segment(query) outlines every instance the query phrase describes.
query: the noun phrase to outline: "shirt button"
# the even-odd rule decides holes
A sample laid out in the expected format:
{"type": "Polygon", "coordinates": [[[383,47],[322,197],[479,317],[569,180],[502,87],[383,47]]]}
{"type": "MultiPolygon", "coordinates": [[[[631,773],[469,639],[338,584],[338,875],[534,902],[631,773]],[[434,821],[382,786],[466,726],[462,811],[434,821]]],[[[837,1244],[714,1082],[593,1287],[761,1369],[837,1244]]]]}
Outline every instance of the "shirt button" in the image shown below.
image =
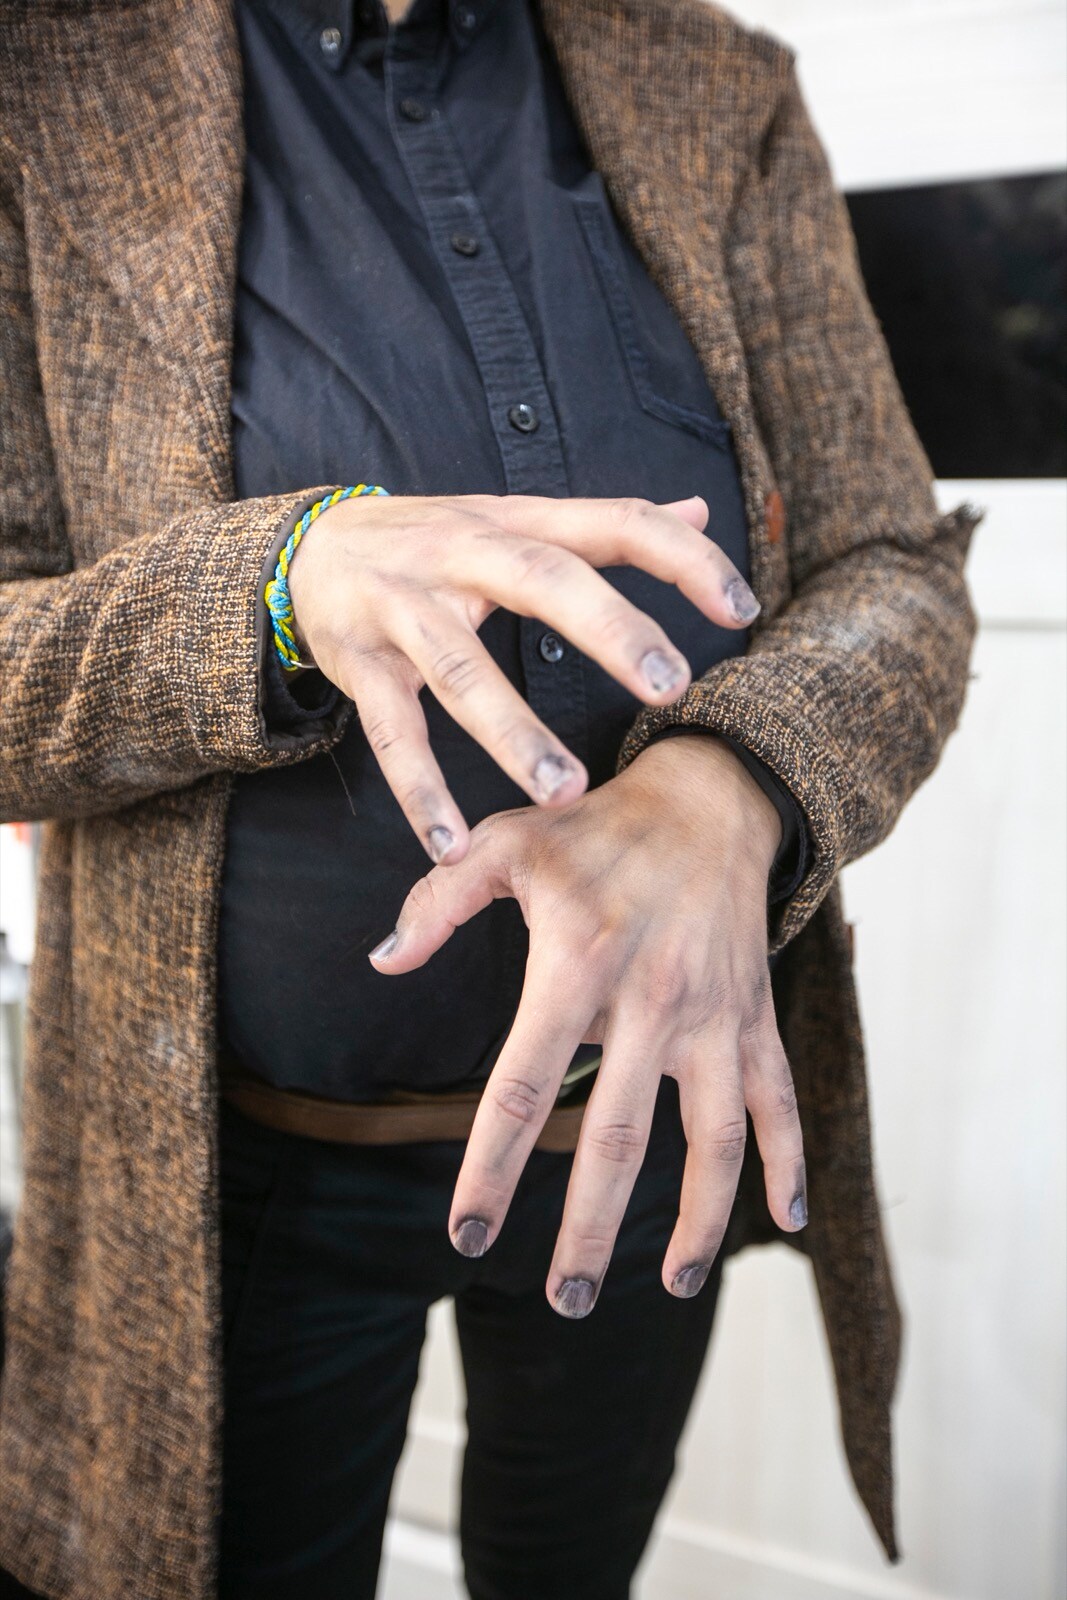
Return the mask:
{"type": "Polygon", "coordinates": [[[455,21],[458,27],[465,31],[469,31],[474,27],[477,20],[476,12],[468,6],[458,7],[455,13],[455,21]]]}
{"type": "Polygon", "coordinates": [[[524,433],[531,433],[539,427],[539,418],[534,408],[526,403],[520,403],[512,406],[507,413],[510,424],[518,431],[524,433]]]}
{"type": "Polygon", "coordinates": [[[565,646],[558,636],[550,631],[541,636],[539,643],[539,653],[546,662],[554,664],[561,660],[565,652],[565,646]]]}
{"type": "Polygon", "coordinates": [[[428,115],[427,108],[419,101],[410,97],[406,97],[399,102],[399,111],[405,119],[414,122],[420,122],[426,119],[428,115]]]}
{"type": "Polygon", "coordinates": [[[453,250],[464,256],[473,256],[477,254],[480,248],[479,241],[473,236],[459,232],[451,234],[450,242],[453,250]]]}
{"type": "Polygon", "coordinates": [[[333,59],[337,57],[342,45],[342,33],[337,27],[329,27],[322,30],[319,40],[321,52],[328,58],[333,59]]]}

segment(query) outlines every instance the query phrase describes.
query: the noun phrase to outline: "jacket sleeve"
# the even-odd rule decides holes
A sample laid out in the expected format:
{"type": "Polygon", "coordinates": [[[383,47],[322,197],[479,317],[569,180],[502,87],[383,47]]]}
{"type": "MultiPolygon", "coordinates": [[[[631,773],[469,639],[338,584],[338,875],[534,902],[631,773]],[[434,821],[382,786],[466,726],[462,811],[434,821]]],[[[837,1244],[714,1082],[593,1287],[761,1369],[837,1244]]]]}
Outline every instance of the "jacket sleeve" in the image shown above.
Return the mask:
{"type": "Polygon", "coordinates": [[[352,704],[340,696],[324,699],[323,714],[289,726],[272,724],[264,691],[269,615],[261,599],[260,573],[306,508],[333,485],[288,495],[203,507],[117,547],[92,565],[73,571],[36,358],[31,300],[17,182],[8,182],[0,174],[0,819],[70,818],[112,810],[222,770],[246,770],[298,760],[334,740],[352,704]]]}
{"type": "Polygon", "coordinates": [[[911,794],[935,766],[963,705],[975,620],[963,576],[964,558],[981,513],[965,504],[942,516],[934,502],[932,470],[912,425],[862,279],[850,223],[790,64],[782,94],[732,225],[729,261],[757,419],[789,514],[790,601],[774,616],[757,622],[747,654],[719,663],[672,706],[643,710],[620,750],[619,768],[634,758],[656,730],[672,723],[698,724],[730,736],[764,762],[801,804],[811,845],[810,867],[793,895],[772,911],[771,948],[776,951],[808,921],[842,867],[886,838],[911,794]]]}

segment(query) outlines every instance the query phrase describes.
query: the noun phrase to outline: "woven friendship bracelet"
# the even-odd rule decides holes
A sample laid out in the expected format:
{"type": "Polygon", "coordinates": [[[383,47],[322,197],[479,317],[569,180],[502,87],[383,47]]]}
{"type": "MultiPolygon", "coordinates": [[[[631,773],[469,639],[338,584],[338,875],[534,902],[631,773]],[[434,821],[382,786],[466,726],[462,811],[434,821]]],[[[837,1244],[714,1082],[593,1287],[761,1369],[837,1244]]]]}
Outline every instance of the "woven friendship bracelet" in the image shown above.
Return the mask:
{"type": "Polygon", "coordinates": [[[372,495],[385,496],[389,492],[379,486],[362,483],[337,490],[315,503],[305,512],[284,546],[275,568],[274,574],[265,587],[264,598],[272,619],[274,643],[282,666],[286,671],[295,671],[307,664],[300,660],[293,631],[293,613],[289,590],[289,568],[295,551],[308,529],[324,510],[348,498],[372,495]]]}

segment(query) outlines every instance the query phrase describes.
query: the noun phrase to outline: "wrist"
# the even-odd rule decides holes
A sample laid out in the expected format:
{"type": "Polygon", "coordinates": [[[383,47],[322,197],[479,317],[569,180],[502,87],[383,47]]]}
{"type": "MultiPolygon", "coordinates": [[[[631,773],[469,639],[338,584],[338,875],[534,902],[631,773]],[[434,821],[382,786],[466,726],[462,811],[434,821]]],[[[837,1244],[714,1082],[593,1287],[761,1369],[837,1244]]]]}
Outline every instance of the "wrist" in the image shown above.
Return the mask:
{"type": "Polygon", "coordinates": [[[709,731],[698,729],[651,742],[633,759],[626,771],[639,769],[638,778],[685,809],[686,814],[701,823],[713,812],[718,829],[736,832],[748,848],[756,850],[770,872],[783,837],[782,821],[777,807],[728,744],[709,731]]]}
{"type": "MultiPolygon", "coordinates": [[[[297,618],[291,583],[292,570],[308,530],[334,507],[352,498],[367,496],[387,496],[387,491],[379,486],[360,483],[359,485],[340,488],[317,500],[309,507],[293,530],[280,554],[273,577],[266,586],[263,597],[272,616],[275,646],[284,670],[293,671],[300,667],[316,665],[305,630],[297,618]]],[[[301,566],[301,581],[307,576],[308,567],[305,561],[301,566]]]]}

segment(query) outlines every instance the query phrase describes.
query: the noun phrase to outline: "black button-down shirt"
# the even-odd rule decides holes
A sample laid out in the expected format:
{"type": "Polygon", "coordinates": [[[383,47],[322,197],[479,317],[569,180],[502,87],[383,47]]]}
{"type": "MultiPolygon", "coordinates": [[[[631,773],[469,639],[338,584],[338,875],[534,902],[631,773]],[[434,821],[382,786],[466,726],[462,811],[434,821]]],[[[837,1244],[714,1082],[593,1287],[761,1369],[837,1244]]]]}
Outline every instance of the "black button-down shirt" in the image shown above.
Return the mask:
{"type": "MultiPolygon", "coordinates": [[[[747,574],[747,531],[731,435],[686,335],[620,226],[582,144],[531,0],[416,0],[404,23],[390,27],[378,0],[329,5],[303,0],[237,0],[244,68],[247,164],[237,292],[232,404],[237,493],[251,497],[317,483],[375,481],[396,494],[526,493],[547,496],[644,496],[661,502],[700,492],[712,508],[708,532],[747,574]]],[[[512,1023],[521,989],[528,934],[514,902],[498,902],[465,927],[419,972],[390,980],[366,961],[427,863],[353,717],[338,747],[295,766],[236,778],[228,823],[219,933],[220,1037],[225,1049],[270,1082],[346,1099],[371,1098],[394,1086],[442,1089],[484,1080],[512,1023]]],[[[592,785],[608,780],[639,702],[594,663],[540,622],[496,610],[480,630],[484,644],[538,714],[588,766],[592,785]]],[[[527,798],[429,696],[424,697],[434,751],[470,823],[527,798]]],[[[610,569],[609,581],[663,625],[698,675],[746,644],[746,635],[713,626],[672,588],[636,570],[610,569]]],[[[792,802],[750,757],[787,821],[786,876],[803,870],[792,802]]],[[[274,661],[265,662],[273,716],[298,722],[302,707],[274,661]]]]}

